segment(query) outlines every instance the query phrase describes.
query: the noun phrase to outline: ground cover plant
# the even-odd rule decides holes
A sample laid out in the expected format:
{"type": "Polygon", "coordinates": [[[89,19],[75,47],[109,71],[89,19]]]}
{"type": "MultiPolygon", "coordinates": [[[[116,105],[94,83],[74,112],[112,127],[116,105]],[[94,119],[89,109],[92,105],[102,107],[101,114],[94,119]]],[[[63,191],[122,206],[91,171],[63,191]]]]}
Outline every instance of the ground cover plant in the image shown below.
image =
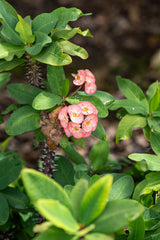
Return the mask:
{"type": "Polygon", "coordinates": [[[87,68],[72,72],[71,82],[65,76],[64,66],[72,62],[71,56],[79,56],[82,60],[88,57],[87,50],[71,42],[71,38],[78,34],[84,37],[93,37],[88,29],[83,32],[79,27],[71,28],[70,22],[75,21],[80,17],[87,15],[77,8],[59,8],[49,13],[43,13],[32,19],[28,16],[23,18],[17,13],[15,9],[4,0],[0,0],[0,88],[6,84],[9,93],[18,103],[14,103],[7,107],[0,115],[0,123],[3,123],[3,115],[10,113],[5,130],[9,137],[0,145],[0,239],[27,239],[44,240],[57,239],[76,240],[80,239],[89,240],[109,240],[113,239],[142,240],[160,239],[160,201],[159,197],[160,183],[160,86],[158,81],[150,85],[145,94],[138,85],[130,80],[117,76],[116,80],[119,88],[125,98],[117,101],[111,94],[97,89],[95,75],[87,68]],[[135,127],[142,128],[146,139],[150,142],[152,153],[133,153],[118,163],[110,155],[109,143],[104,129],[100,119],[108,116],[109,112],[116,110],[119,121],[116,137],[116,143],[130,138],[135,127]],[[26,168],[25,163],[15,151],[7,152],[7,146],[13,137],[29,131],[33,131],[35,135],[35,145],[41,146],[41,156],[38,170],[26,168]],[[9,83],[11,75],[11,70],[18,66],[27,67],[26,83],[9,83]],[[99,141],[91,148],[87,161],[76,149],[76,145],[85,147],[85,139],[93,134],[99,141]],[[56,155],[57,146],[61,147],[66,155],[56,155]],[[46,78],[42,77],[42,64],[45,68],[46,78]],[[75,85],[75,91],[70,92],[70,84],[75,85]]]}

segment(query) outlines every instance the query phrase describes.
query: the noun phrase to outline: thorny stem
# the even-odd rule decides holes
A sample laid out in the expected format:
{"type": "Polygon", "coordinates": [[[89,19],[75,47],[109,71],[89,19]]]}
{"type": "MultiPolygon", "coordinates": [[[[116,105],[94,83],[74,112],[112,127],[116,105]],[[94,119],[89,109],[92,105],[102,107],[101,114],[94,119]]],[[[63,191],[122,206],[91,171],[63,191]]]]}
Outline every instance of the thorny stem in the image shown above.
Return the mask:
{"type": "Polygon", "coordinates": [[[79,86],[70,96],[70,97],[74,95],[81,89],[83,85],[79,86]]]}

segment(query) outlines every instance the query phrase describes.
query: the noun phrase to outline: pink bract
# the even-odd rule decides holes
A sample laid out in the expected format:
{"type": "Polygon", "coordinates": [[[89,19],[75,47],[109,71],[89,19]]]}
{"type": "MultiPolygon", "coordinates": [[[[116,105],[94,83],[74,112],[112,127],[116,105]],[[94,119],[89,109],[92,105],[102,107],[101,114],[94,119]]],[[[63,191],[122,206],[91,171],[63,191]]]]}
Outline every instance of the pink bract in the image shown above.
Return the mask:
{"type": "Polygon", "coordinates": [[[76,139],[80,138],[83,138],[84,132],[84,130],[79,126],[81,125],[73,122],[69,122],[68,127],[69,132],[74,136],[72,137],[78,138],[76,139]]]}
{"type": "Polygon", "coordinates": [[[85,132],[83,136],[83,138],[86,138],[90,136],[91,134],[91,132],[85,132]]]}
{"type": "Polygon", "coordinates": [[[98,120],[98,118],[96,114],[90,114],[92,115],[88,115],[85,119],[82,124],[82,127],[85,132],[90,132],[95,131],[97,126],[98,120]]]}
{"type": "Polygon", "coordinates": [[[68,127],[63,129],[65,130],[64,131],[67,137],[69,138],[69,137],[73,135],[71,133],[68,129],[68,127]]]}
{"type": "Polygon", "coordinates": [[[68,107],[66,106],[64,107],[60,110],[60,111],[58,115],[58,120],[59,118],[62,127],[65,128],[67,127],[68,123],[68,107]]]}
{"type": "Polygon", "coordinates": [[[78,73],[77,74],[73,74],[72,72],[72,76],[76,79],[73,80],[73,84],[77,86],[79,86],[83,85],[83,84],[86,80],[86,78],[84,70],[78,70],[78,73]]]}
{"type": "Polygon", "coordinates": [[[90,83],[86,82],[85,85],[85,92],[88,94],[94,94],[96,92],[97,88],[96,84],[94,83],[90,83]]]}
{"type": "Polygon", "coordinates": [[[86,82],[91,83],[95,83],[96,80],[94,75],[90,70],[86,69],[85,72],[86,78],[86,82]]]}
{"type": "Polygon", "coordinates": [[[83,102],[78,103],[78,105],[81,109],[83,114],[85,115],[94,114],[98,114],[98,110],[96,108],[91,102],[87,101],[83,101],[83,102]]]}
{"type": "Polygon", "coordinates": [[[70,117],[71,121],[73,121],[75,123],[82,123],[83,119],[84,121],[84,116],[83,116],[81,108],[77,105],[75,104],[71,105],[69,105],[68,108],[68,113],[70,117]]]}

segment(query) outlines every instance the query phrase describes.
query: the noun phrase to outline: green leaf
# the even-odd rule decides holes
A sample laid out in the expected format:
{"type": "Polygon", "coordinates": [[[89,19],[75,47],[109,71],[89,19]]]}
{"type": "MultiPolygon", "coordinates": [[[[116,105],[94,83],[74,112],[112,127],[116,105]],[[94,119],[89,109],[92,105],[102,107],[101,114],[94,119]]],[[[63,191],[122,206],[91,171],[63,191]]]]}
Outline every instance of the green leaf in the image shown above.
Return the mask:
{"type": "Polygon", "coordinates": [[[48,199],[53,199],[58,201],[63,205],[72,210],[71,203],[69,198],[65,191],[58,183],[45,175],[44,174],[32,169],[23,169],[22,172],[22,178],[24,186],[29,197],[32,203],[35,204],[38,200],[43,198],[48,199]]]}
{"type": "Polygon", "coordinates": [[[120,100],[116,100],[113,104],[110,109],[111,110],[113,111],[118,109],[119,108],[123,108],[130,114],[140,114],[146,116],[148,114],[148,110],[145,105],[144,105],[140,102],[138,102],[134,100],[127,99],[124,99],[120,100]]]}
{"type": "Polygon", "coordinates": [[[3,195],[7,200],[10,206],[16,209],[26,209],[29,205],[29,200],[25,194],[21,192],[17,189],[15,188],[9,187],[1,191],[1,192],[3,195]]]}
{"type": "Polygon", "coordinates": [[[65,79],[62,84],[62,97],[66,97],[69,91],[69,80],[67,79],[65,79]]]}
{"type": "Polygon", "coordinates": [[[97,90],[92,96],[94,96],[98,98],[99,98],[99,101],[100,99],[102,103],[107,107],[108,107],[115,101],[114,97],[110,94],[106,92],[97,90]]]}
{"type": "Polygon", "coordinates": [[[148,174],[145,177],[145,179],[137,184],[134,191],[133,198],[134,199],[138,201],[140,201],[142,196],[145,195],[147,195],[153,192],[153,191],[157,191],[160,190],[160,172],[152,172],[148,174]]]}
{"type": "Polygon", "coordinates": [[[25,51],[24,48],[24,46],[17,46],[7,42],[0,42],[0,59],[5,59],[7,61],[11,61],[14,57],[14,55],[18,57],[19,58],[21,58],[23,55],[25,51]]]}
{"type": "Polygon", "coordinates": [[[129,238],[128,236],[127,240],[134,240],[132,239],[140,240],[144,240],[145,229],[144,228],[144,221],[142,216],[139,216],[137,219],[129,223],[129,238]]]}
{"type": "Polygon", "coordinates": [[[51,91],[55,94],[60,95],[62,95],[62,91],[63,83],[65,79],[65,75],[64,70],[62,66],[54,66],[48,65],[47,68],[47,77],[51,91]]]}
{"type": "Polygon", "coordinates": [[[156,86],[157,85],[160,90],[160,82],[155,81],[157,82],[152,83],[149,87],[146,92],[146,94],[148,101],[152,98],[155,92],[156,86]]]}
{"type": "Polygon", "coordinates": [[[105,175],[96,182],[88,189],[83,198],[80,207],[79,218],[80,222],[84,225],[88,224],[97,218],[103,211],[106,205],[110,191],[112,183],[112,176],[110,175],[105,175]]]}
{"type": "Polygon", "coordinates": [[[13,59],[13,60],[9,62],[5,60],[0,60],[0,72],[4,71],[8,71],[18,66],[22,65],[25,61],[24,59],[13,59]]]}
{"type": "Polygon", "coordinates": [[[148,117],[147,120],[149,127],[153,130],[151,131],[160,132],[160,118],[158,117],[148,117]]]}
{"type": "Polygon", "coordinates": [[[97,108],[98,112],[98,117],[100,118],[104,118],[108,116],[108,110],[107,108],[98,97],[95,97],[93,93],[93,95],[89,95],[82,91],[77,92],[74,96],[68,97],[67,96],[66,101],[70,103],[71,104],[77,104],[82,101],[89,101],[97,108]]]}
{"type": "Polygon", "coordinates": [[[105,141],[106,139],[106,133],[104,128],[101,122],[99,120],[97,126],[96,130],[92,132],[92,136],[93,135],[98,138],[105,141]]]}
{"type": "Polygon", "coordinates": [[[118,141],[120,140],[129,139],[131,137],[133,129],[136,127],[139,127],[144,128],[147,124],[146,118],[140,115],[132,115],[129,114],[125,115],[119,123],[116,135],[116,143],[120,142],[118,141]]]}
{"type": "Polygon", "coordinates": [[[63,156],[56,156],[56,158],[54,162],[55,162],[56,169],[57,170],[53,172],[53,176],[56,182],[57,182],[63,186],[68,185],[66,184],[74,185],[74,171],[72,163],[66,158],[63,156]]]}
{"type": "Polygon", "coordinates": [[[79,227],[79,225],[73,217],[67,207],[63,205],[56,200],[50,199],[39,199],[35,204],[36,207],[42,216],[53,223],[56,227],[61,228],[66,231],[70,233],[74,233],[78,231],[79,227]]]}
{"type": "Polygon", "coordinates": [[[73,144],[73,143],[68,141],[64,147],[63,143],[60,142],[60,146],[62,147],[64,151],[67,155],[73,162],[77,164],[86,163],[85,160],[82,155],[79,154],[76,150],[73,144]]]}
{"type": "Polygon", "coordinates": [[[146,208],[143,214],[143,217],[145,225],[145,230],[148,231],[154,230],[158,228],[159,228],[160,222],[160,214],[159,214],[155,211],[151,209],[147,208],[146,208]]]}
{"type": "Polygon", "coordinates": [[[62,102],[62,98],[57,95],[53,93],[43,91],[37,95],[34,99],[32,105],[34,109],[39,110],[44,110],[49,109],[57,105],[58,103],[58,105],[62,102]]]}
{"type": "Polygon", "coordinates": [[[135,200],[125,199],[119,199],[117,200],[109,201],[106,206],[102,214],[94,221],[95,227],[93,230],[93,232],[97,232],[106,233],[106,234],[115,232],[121,229],[125,226],[126,227],[127,226],[129,222],[133,221],[141,215],[144,210],[144,207],[136,201],[135,200]]]}
{"type": "Polygon", "coordinates": [[[151,134],[150,138],[151,142],[151,146],[153,150],[155,153],[155,154],[160,155],[160,146],[159,148],[160,144],[160,133],[156,132],[152,132],[151,130],[151,134]]]}
{"type": "Polygon", "coordinates": [[[11,111],[16,110],[22,106],[22,104],[12,104],[6,108],[3,112],[0,113],[2,114],[6,114],[10,112],[11,111]]]}
{"type": "Polygon", "coordinates": [[[34,99],[38,94],[42,92],[42,90],[34,86],[22,83],[12,83],[14,84],[9,84],[7,87],[7,89],[12,96],[13,97],[17,100],[23,103],[32,104],[32,103],[34,99]]]}
{"type": "Polygon", "coordinates": [[[58,20],[56,24],[55,29],[64,29],[68,23],[68,22],[73,21],[75,21],[80,17],[84,15],[81,10],[80,10],[76,8],[69,8],[62,7],[58,8],[51,13],[52,17],[57,19],[58,17],[58,20]]]}
{"type": "MultiPolygon", "coordinates": [[[[128,175],[124,174],[119,174],[118,173],[119,177],[115,179],[112,185],[111,191],[110,193],[109,200],[113,200],[120,199],[130,198],[133,192],[134,186],[134,182],[132,177],[128,175]]],[[[113,175],[114,177],[114,174],[113,175]]]]}
{"type": "Polygon", "coordinates": [[[144,160],[145,160],[148,168],[148,170],[153,171],[160,171],[160,156],[158,156],[150,154],[136,153],[132,153],[134,154],[131,154],[127,157],[130,158],[130,159],[138,162],[144,160]]]}
{"type": "Polygon", "coordinates": [[[126,98],[131,99],[129,100],[134,100],[138,102],[141,102],[147,106],[148,104],[143,92],[139,87],[138,85],[131,81],[127,79],[122,78],[119,76],[116,77],[116,78],[118,85],[118,86],[120,90],[126,98]]]}
{"type": "Polygon", "coordinates": [[[15,29],[19,34],[21,39],[26,45],[29,44],[33,43],[35,39],[35,37],[32,33],[32,30],[30,25],[19,15],[18,14],[18,19],[19,19],[18,23],[16,25],[15,29]]]}
{"type": "Polygon", "coordinates": [[[110,150],[109,147],[109,142],[107,141],[101,140],[95,144],[92,148],[89,154],[89,159],[91,167],[94,170],[92,171],[96,171],[104,169],[104,168],[106,164],[108,159],[108,155],[110,150]]]}
{"type": "Polygon", "coordinates": [[[43,13],[39,15],[34,18],[32,22],[33,30],[35,32],[41,32],[46,34],[47,36],[55,26],[57,23],[58,18],[55,15],[54,18],[52,13],[43,13]]]}
{"type": "Polygon", "coordinates": [[[159,107],[160,97],[160,90],[158,86],[158,81],[155,85],[154,93],[153,94],[149,101],[149,109],[150,113],[153,113],[156,109],[157,111],[158,105],[159,107]]]}
{"type": "Polygon", "coordinates": [[[9,82],[11,74],[12,73],[0,73],[0,88],[8,82],[9,82]]]}
{"type": "Polygon", "coordinates": [[[53,29],[52,32],[52,37],[53,41],[55,41],[61,39],[68,40],[75,36],[79,31],[79,28],[73,28],[73,29],[68,27],[68,29],[66,26],[66,29],[58,30],[60,29],[53,29]]]}
{"type": "Polygon", "coordinates": [[[81,59],[85,59],[88,58],[88,54],[86,50],[83,48],[79,46],[68,41],[64,41],[66,40],[62,41],[62,40],[58,42],[60,46],[63,50],[63,52],[67,53],[68,54],[73,56],[77,56],[81,58],[81,59]]]}
{"type": "Polygon", "coordinates": [[[76,218],[80,217],[79,216],[79,208],[84,195],[88,189],[88,181],[84,179],[80,179],[73,188],[70,194],[70,197],[73,208],[76,218]]]}
{"type": "Polygon", "coordinates": [[[36,31],[37,32],[34,32],[35,37],[35,41],[34,45],[30,46],[25,46],[25,50],[30,54],[32,55],[36,55],[40,53],[43,47],[47,44],[52,42],[52,39],[46,34],[45,33],[36,31]]]}
{"type": "Polygon", "coordinates": [[[43,239],[52,240],[61,240],[59,239],[67,240],[71,240],[71,235],[69,235],[62,230],[57,228],[58,229],[54,229],[53,227],[51,228],[50,228],[43,232],[32,240],[45,240],[43,239]]]}
{"type": "Polygon", "coordinates": [[[11,6],[10,4],[9,4],[5,1],[1,0],[0,3],[0,22],[2,22],[1,30],[1,34],[12,43],[16,45],[20,45],[23,44],[22,39],[21,41],[20,37],[16,31],[14,30],[18,21],[18,16],[16,12],[11,6]]]}
{"type": "Polygon", "coordinates": [[[5,153],[0,153],[0,190],[4,189],[5,188],[16,179],[19,175],[22,168],[22,160],[19,155],[15,152],[3,152],[5,153]]]}
{"type": "Polygon", "coordinates": [[[34,130],[40,127],[39,123],[41,118],[40,113],[35,110],[31,107],[27,105],[24,106],[18,109],[14,112],[12,114],[9,118],[7,122],[6,127],[5,129],[8,135],[12,135],[12,136],[21,134],[25,132],[34,130]]]}
{"type": "Polygon", "coordinates": [[[68,55],[63,53],[62,50],[62,49],[57,42],[54,42],[40,52],[39,54],[34,57],[37,60],[43,63],[55,66],[61,66],[66,65],[71,63],[72,61],[71,57],[68,55]]]}
{"type": "Polygon", "coordinates": [[[112,240],[114,239],[110,236],[105,235],[101,233],[89,233],[91,234],[87,234],[84,238],[84,240],[112,240]]]}
{"type": "Polygon", "coordinates": [[[0,207],[1,205],[0,210],[0,225],[2,225],[6,223],[9,217],[9,207],[7,201],[4,196],[0,193],[0,207]]]}

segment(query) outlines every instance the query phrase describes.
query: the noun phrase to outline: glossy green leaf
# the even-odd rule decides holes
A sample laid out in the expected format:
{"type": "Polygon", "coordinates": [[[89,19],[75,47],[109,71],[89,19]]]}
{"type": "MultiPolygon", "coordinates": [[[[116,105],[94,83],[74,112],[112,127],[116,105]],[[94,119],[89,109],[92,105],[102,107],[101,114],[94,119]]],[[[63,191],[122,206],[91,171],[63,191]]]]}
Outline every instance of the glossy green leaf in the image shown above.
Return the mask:
{"type": "Polygon", "coordinates": [[[79,30],[79,28],[73,28],[73,29],[68,27],[67,29],[63,29],[61,30],[57,29],[53,29],[52,32],[52,38],[54,41],[60,39],[68,40],[75,36],[78,32],[79,30]]]}
{"type": "Polygon", "coordinates": [[[86,163],[85,160],[82,155],[79,154],[76,150],[72,142],[67,142],[67,143],[64,147],[63,143],[60,142],[60,146],[62,147],[64,151],[67,155],[73,162],[77,164],[86,163]]]}
{"type": "Polygon", "coordinates": [[[137,218],[143,213],[144,209],[144,208],[141,204],[134,200],[128,199],[119,199],[117,200],[109,201],[106,206],[102,214],[94,221],[95,227],[92,232],[111,233],[116,232],[124,227],[128,226],[129,222],[133,221],[137,218]]]}
{"type": "Polygon", "coordinates": [[[151,132],[151,137],[150,135],[151,142],[151,146],[153,150],[155,153],[155,154],[160,155],[160,133],[156,132],[151,132]]]}
{"type": "Polygon", "coordinates": [[[158,240],[160,237],[160,229],[158,229],[154,231],[146,231],[144,240],[158,240]]]}
{"type": "Polygon", "coordinates": [[[153,117],[160,117],[160,104],[158,107],[152,114],[153,117]]]}
{"type": "Polygon", "coordinates": [[[84,238],[84,240],[113,240],[113,238],[111,236],[105,235],[101,233],[89,233],[91,234],[87,234],[84,238]]]}
{"type": "Polygon", "coordinates": [[[7,187],[7,188],[1,191],[1,192],[3,195],[7,200],[10,206],[16,209],[26,209],[29,205],[29,200],[26,195],[18,190],[18,189],[10,187],[7,187]]]}
{"type": "Polygon", "coordinates": [[[73,56],[77,56],[83,59],[84,59],[88,58],[88,54],[86,50],[83,48],[79,46],[68,41],[63,40],[65,41],[60,41],[58,42],[60,46],[63,50],[63,52],[64,52],[68,54],[73,56]]]}
{"type": "Polygon", "coordinates": [[[93,135],[98,138],[105,141],[106,139],[106,133],[104,128],[101,122],[99,120],[97,126],[96,130],[92,132],[92,136],[93,135]]]}
{"type": "Polygon", "coordinates": [[[155,92],[156,86],[157,84],[159,89],[160,89],[160,82],[155,82],[151,84],[148,88],[146,92],[147,99],[150,100],[153,96],[155,92]]]}
{"type": "Polygon", "coordinates": [[[71,240],[71,235],[69,235],[65,232],[63,230],[56,228],[58,229],[54,229],[52,228],[54,227],[50,228],[47,230],[43,232],[32,240],[46,240],[44,239],[51,240],[62,240],[60,239],[65,240],[71,240]]]}
{"type": "Polygon", "coordinates": [[[4,71],[8,71],[18,66],[22,65],[25,61],[24,59],[12,59],[14,60],[7,62],[9,61],[4,60],[0,60],[0,72],[4,71]]]}
{"type": "Polygon", "coordinates": [[[92,148],[89,154],[89,159],[91,167],[94,170],[92,171],[102,170],[105,166],[107,162],[108,158],[109,150],[110,152],[109,146],[109,142],[107,141],[101,140],[95,144],[92,148]]]}
{"type": "Polygon", "coordinates": [[[3,152],[5,153],[0,153],[0,188],[1,190],[5,188],[16,179],[19,175],[22,168],[22,160],[19,155],[15,152],[3,152]]]}
{"type": "Polygon", "coordinates": [[[152,113],[156,110],[157,110],[158,107],[160,102],[160,90],[158,86],[158,82],[157,84],[156,82],[154,92],[152,96],[149,101],[149,109],[150,113],[152,113]]]}
{"type": "Polygon", "coordinates": [[[71,214],[67,207],[61,204],[58,200],[48,199],[39,199],[35,204],[36,207],[42,216],[53,223],[56,227],[61,228],[66,231],[70,233],[74,233],[78,231],[79,227],[79,225],[72,215],[71,214]]]}
{"type": "Polygon", "coordinates": [[[43,63],[55,66],[61,66],[66,65],[71,63],[72,61],[71,57],[68,55],[63,53],[62,50],[62,49],[57,42],[54,42],[47,47],[42,50],[39,54],[35,56],[35,59],[43,63]]]}
{"type": "Polygon", "coordinates": [[[69,8],[62,7],[58,8],[51,13],[51,14],[53,18],[53,19],[58,18],[58,20],[56,24],[55,29],[64,29],[68,23],[68,22],[73,21],[75,21],[80,17],[84,15],[81,10],[78,9],[73,7],[74,8],[69,8]]]}
{"type": "Polygon", "coordinates": [[[18,19],[19,19],[18,23],[17,23],[15,28],[16,32],[18,32],[22,41],[25,43],[23,44],[27,44],[25,45],[33,43],[35,39],[35,37],[32,33],[32,30],[30,25],[19,15],[18,14],[18,19]]]}
{"type": "MultiPolygon", "coordinates": [[[[129,175],[123,174],[119,174],[118,173],[119,177],[115,179],[112,185],[111,191],[109,196],[109,200],[113,200],[120,199],[130,198],[133,192],[134,187],[134,183],[133,178],[129,175]]],[[[114,177],[114,174],[113,175],[114,177]]]]}
{"type": "Polygon", "coordinates": [[[14,84],[9,84],[7,87],[8,92],[17,100],[23,103],[32,104],[33,99],[40,93],[42,92],[42,90],[34,86],[22,83],[12,83],[14,84]]]}
{"type": "Polygon", "coordinates": [[[153,154],[138,153],[135,153],[131,154],[127,157],[130,158],[130,159],[138,162],[144,160],[145,160],[148,167],[148,170],[153,171],[160,171],[160,156],[152,155],[153,154]]]}
{"type": "Polygon", "coordinates": [[[134,100],[127,99],[124,99],[120,100],[116,100],[113,104],[110,109],[113,111],[113,110],[117,110],[119,108],[123,108],[130,114],[140,114],[146,116],[148,114],[148,110],[145,105],[144,105],[140,102],[138,102],[134,100]]]}
{"type": "Polygon", "coordinates": [[[153,130],[151,131],[160,132],[160,118],[158,117],[148,117],[147,120],[149,127],[153,130]]]}
{"type": "Polygon", "coordinates": [[[139,240],[144,240],[144,235],[145,231],[144,226],[144,221],[142,216],[139,216],[136,220],[129,222],[129,227],[128,225],[129,231],[129,238],[128,236],[127,240],[134,240],[132,239],[139,240]]]}
{"type": "Polygon", "coordinates": [[[52,13],[43,13],[39,15],[38,15],[34,18],[32,22],[33,30],[35,32],[40,32],[44,33],[48,35],[55,26],[57,23],[58,18],[55,15],[54,18],[52,13]]]}
{"type": "Polygon", "coordinates": [[[31,107],[27,105],[26,105],[22,107],[13,112],[9,118],[7,122],[6,127],[5,129],[8,135],[12,135],[12,136],[21,134],[25,132],[34,130],[40,127],[39,123],[41,118],[40,113],[35,110],[31,107]]]}
{"type": "Polygon", "coordinates": [[[160,222],[160,214],[159,214],[155,211],[151,209],[147,208],[146,208],[143,214],[143,217],[145,225],[145,230],[148,231],[154,230],[159,228],[160,222]]]}
{"type": "Polygon", "coordinates": [[[0,207],[1,205],[0,210],[0,225],[2,225],[6,223],[9,217],[9,207],[6,199],[0,192],[0,207]]]}
{"type": "Polygon", "coordinates": [[[104,91],[100,91],[98,90],[92,95],[100,99],[103,104],[108,107],[115,101],[114,97],[110,94],[104,91]]]}
{"type": "Polygon", "coordinates": [[[82,91],[77,92],[74,96],[68,97],[67,96],[66,101],[70,103],[71,104],[77,104],[82,101],[89,101],[97,108],[98,112],[98,117],[100,118],[104,118],[108,116],[108,110],[107,108],[98,97],[95,97],[93,93],[93,95],[89,95],[82,91]]]}
{"type": "Polygon", "coordinates": [[[40,53],[43,47],[47,44],[52,42],[52,39],[46,34],[45,33],[36,31],[35,33],[34,31],[35,39],[35,43],[31,46],[25,46],[25,50],[30,54],[32,55],[36,55],[40,53]]]}
{"type": "Polygon", "coordinates": [[[1,30],[1,34],[12,43],[16,45],[20,45],[23,44],[22,39],[21,41],[20,37],[16,31],[14,30],[18,21],[18,16],[16,12],[11,6],[10,4],[5,1],[1,0],[0,3],[0,22],[2,22],[1,30]]]}
{"type": "Polygon", "coordinates": [[[74,138],[72,135],[71,138],[72,142],[78,146],[83,147],[85,147],[85,138],[78,138],[80,139],[74,138]]]}
{"type": "Polygon", "coordinates": [[[25,51],[24,48],[24,46],[17,46],[7,42],[0,42],[0,59],[5,59],[7,61],[11,61],[14,57],[14,55],[18,57],[19,58],[21,58],[25,51]]]}
{"type": "Polygon", "coordinates": [[[160,172],[152,172],[148,174],[145,177],[145,179],[137,184],[134,191],[133,198],[134,199],[138,201],[140,201],[140,200],[142,196],[142,195],[146,195],[152,193],[153,191],[157,191],[160,190],[160,172]]]}
{"type": "Polygon", "coordinates": [[[122,78],[119,76],[116,77],[116,78],[118,85],[118,86],[120,90],[126,98],[131,99],[129,100],[134,100],[138,102],[143,102],[143,103],[147,104],[147,101],[145,97],[143,92],[138,85],[131,81],[127,79],[123,78],[122,78]]]}
{"type": "Polygon", "coordinates": [[[55,181],[45,175],[44,174],[32,169],[25,169],[23,170],[22,171],[22,178],[24,186],[29,197],[32,203],[35,204],[38,200],[43,198],[48,199],[53,199],[58,201],[63,205],[72,210],[70,200],[68,196],[61,186],[55,181]]]}
{"type": "Polygon", "coordinates": [[[112,183],[112,179],[113,179],[111,175],[105,175],[96,182],[88,189],[86,193],[85,193],[80,206],[79,217],[80,222],[84,225],[88,224],[97,218],[103,211],[106,205],[109,195],[112,183]]]}
{"type": "Polygon", "coordinates": [[[55,166],[56,171],[53,172],[53,177],[57,183],[58,182],[60,185],[64,186],[68,184],[73,185],[74,185],[74,172],[75,174],[74,170],[73,165],[68,159],[63,156],[57,156],[54,162],[56,167],[55,166]]]}
{"type": "Polygon", "coordinates": [[[0,88],[8,82],[9,82],[11,74],[12,73],[0,73],[0,88]]]}
{"type": "Polygon", "coordinates": [[[62,95],[62,91],[63,83],[65,79],[65,75],[64,70],[62,66],[54,66],[48,65],[47,68],[47,77],[51,91],[56,94],[58,95],[62,95]]]}
{"type": "Polygon", "coordinates": [[[120,139],[121,140],[129,139],[131,136],[134,128],[137,127],[144,128],[147,124],[146,118],[140,115],[132,115],[128,114],[126,115],[125,115],[119,123],[116,135],[116,143],[118,143],[120,139]]]}
{"type": "Polygon", "coordinates": [[[34,109],[39,110],[44,110],[49,109],[57,105],[58,103],[58,105],[62,102],[62,98],[57,95],[53,93],[43,91],[37,95],[34,99],[32,105],[34,109]]]}
{"type": "Polygon", "coordinates": [[[84,196],[84,195],[88,189],[88,181],[84,179],[80,179],[76,184],[71,191],[70,196],[71,201],[73,208],[76,218],[80,217],[79,216],[79,211],[80,207],[79,209],[82,200],[84,196]]]}

